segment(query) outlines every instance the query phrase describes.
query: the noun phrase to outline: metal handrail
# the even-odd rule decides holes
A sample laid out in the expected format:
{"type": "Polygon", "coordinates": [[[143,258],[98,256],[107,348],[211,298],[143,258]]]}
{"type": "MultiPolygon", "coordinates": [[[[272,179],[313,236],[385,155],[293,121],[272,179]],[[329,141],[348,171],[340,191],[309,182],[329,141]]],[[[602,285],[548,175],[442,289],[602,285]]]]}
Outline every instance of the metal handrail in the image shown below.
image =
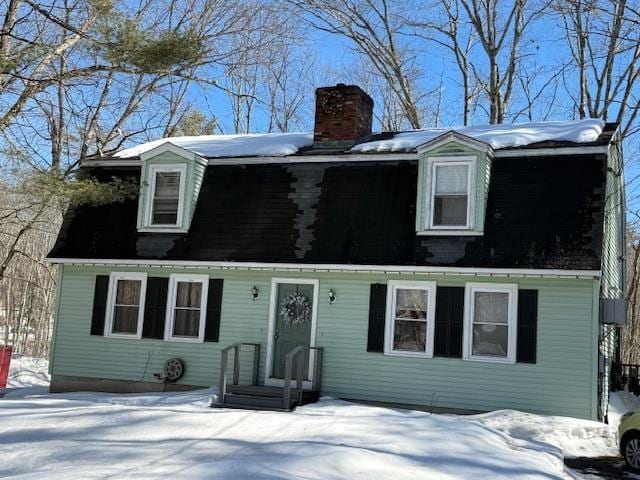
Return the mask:
{"type": "Polygon", "coordinates": [[[222,404],[226,393],[227,383],[227,376],[228,354],[230,350],[234,349],[233,385],[239,385],[240,369],[241,364],[240,359],[242,346],[250,346],[254,347],[253,364],[252,385],[257,385],[258,381],[260,350],[261,345],[258,343],[251,343],[239,342],[230,345],[221,350],[220,379],[218,395],[218,402],[222,404]]]}
{"type": "MultiPolygon", "coordinates": [[[[302,352],[307,351],[311,352],[313,349],[315,356],[314,363],[314,367],[311,380],[312,390],[316,390],[320,391],[321,387],[322,365],[322,347],[307,347],[302,345],[298,345],[285,355],[285,372],[283,398],[283,408],[288,409],[291,398],[291,387],[292,375],[293,359],[302,352]]],[[[305,362],[298,360],[296,372],[296,387],[298,391],[298,404],[302,404],[303,388],[303,379],[305,362]]]]}

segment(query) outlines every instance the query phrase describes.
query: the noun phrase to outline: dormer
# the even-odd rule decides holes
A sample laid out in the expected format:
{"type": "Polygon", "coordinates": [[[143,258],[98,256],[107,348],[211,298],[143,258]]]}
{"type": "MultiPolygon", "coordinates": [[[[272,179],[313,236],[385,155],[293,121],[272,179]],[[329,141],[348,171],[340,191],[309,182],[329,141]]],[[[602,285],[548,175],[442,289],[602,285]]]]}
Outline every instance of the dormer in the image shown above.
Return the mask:
{"type": "Polygon", "coordinates": [[[169,142],[165,142],[156,147],[140,154],[141,164],[141,176],[137,228],[139,232],[159,232],[186,233],[189,229],[204,174],[207,164],[207,160],[192,152],[169,142]]]}
{"type": "Polygon", "coordinates": [[[490,145],[454,131],[449,131],[417,147],[419,162],[416,217],[416,230],[418,235],[483,235],[484,224],[493,150],[490,145]]]}

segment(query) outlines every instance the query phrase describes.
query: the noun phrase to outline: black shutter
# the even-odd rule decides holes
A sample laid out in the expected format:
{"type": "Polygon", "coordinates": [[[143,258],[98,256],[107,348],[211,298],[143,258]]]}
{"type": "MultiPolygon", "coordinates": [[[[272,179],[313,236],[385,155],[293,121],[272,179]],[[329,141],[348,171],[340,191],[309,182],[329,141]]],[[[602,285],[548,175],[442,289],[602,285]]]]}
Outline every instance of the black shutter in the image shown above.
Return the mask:
{"type": "Polygon", "coordinates": [[[106,309],[109,281],[109,275],[96,275],[94,294],[91,326],[90,335],[95,335],[104,336],[104,325],[106,313],[106,309]]]}
{"type": "Polygon", "coordinates": [[[367,352],[384,352],[384,340],[385,324],[386,308],[387,284],[371,284],[370,289],[369,322],[367,352]]]}
{"type": "Polygon", "coordinates": [[[207,305],[207,311],[204,341],[213,342],[219,342],[219,335],[221,316],[223,285],[223,279],[210,279],[209,281],[207,305]]]}
{"type": "Polygon", "coordinates": [[[462,357],[463,322],[465,289],[464,287],[437,287],[435,318],[434,356],[453,357],[462,357]]]}
{"type": "Polygon", "coordinates": [[[166,277],[148,277],[147,281],[144,314],[142,338],[164,339],[167,296],[169,279],[166,277]]]}
{"type": "Polygon", "coordinates": [[[528,363],[536,363],[537,337],[538,296],[538,290],[518,290],[518,316],[517,339],[517,362],[528,363]]]}

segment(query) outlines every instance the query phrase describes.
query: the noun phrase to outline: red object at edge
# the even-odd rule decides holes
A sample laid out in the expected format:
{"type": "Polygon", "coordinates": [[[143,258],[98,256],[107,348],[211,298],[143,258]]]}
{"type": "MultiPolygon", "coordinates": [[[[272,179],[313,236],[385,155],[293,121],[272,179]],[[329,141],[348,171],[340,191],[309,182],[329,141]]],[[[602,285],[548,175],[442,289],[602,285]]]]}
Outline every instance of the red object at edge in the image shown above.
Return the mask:
{"type": "Polygon", "coordinates": [[[5,346],[0,348],[0,388],[5,388],[7,384],[12,353],[12,346],[5,346]]]}

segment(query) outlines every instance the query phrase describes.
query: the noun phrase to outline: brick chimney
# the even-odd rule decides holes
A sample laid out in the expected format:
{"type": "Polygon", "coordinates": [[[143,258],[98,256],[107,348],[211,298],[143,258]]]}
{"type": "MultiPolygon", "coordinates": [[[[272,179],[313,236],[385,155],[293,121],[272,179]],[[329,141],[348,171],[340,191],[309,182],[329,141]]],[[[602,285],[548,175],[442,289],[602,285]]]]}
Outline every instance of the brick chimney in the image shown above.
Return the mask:
{"type": "Polygon", "coordinates": [[[373,101],[369,95],[356,85],[337,84],[336,86],[317,88],[316,93],[316,106],[314,136],[314,146],[334,147],[351,146],[359,140],[367,137],[371,134],[373,110],[373,101]]]}

